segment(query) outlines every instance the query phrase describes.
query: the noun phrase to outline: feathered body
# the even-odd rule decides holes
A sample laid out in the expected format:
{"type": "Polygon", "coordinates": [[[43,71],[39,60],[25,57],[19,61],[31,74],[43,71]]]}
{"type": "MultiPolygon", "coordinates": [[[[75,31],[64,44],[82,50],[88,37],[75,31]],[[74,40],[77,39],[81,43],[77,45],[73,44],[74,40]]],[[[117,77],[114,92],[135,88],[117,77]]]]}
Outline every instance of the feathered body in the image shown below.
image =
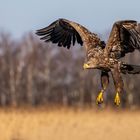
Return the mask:
{"type": "Polygon", "coordinates": [[[103,101],[103,94],[105,91],[109,83],[109,77],[108,72],[111,72],[113,78],[116,91],[116,95],[114,101],[116,105],[120,105],[120,96],[119,96],[123,91],[123,82],[121,77],[121,73],[126,74],[126,73],[131,74],[136,74],[140,73],[140,66],[131,65],[127,64],[126,63],[119,60],[120,58],[124,57],[126,53],[130,53],[134,51],[136,49],[140,50],[140,26],[136,21],[132,20],[117,21],[114,24],[108,40],[107,42],[101,41],[97,34],[92,33],[87,29],[81,25],[77,23],[64,19],[58,19],[47,27],[39,30],[37,30],[36,34],[43,37],[40,38],[46,42],[52,41],[51,42],[56,44],[60,47],[65,47],[69,49],[72,45],[74,46],[76,42],[80,44],[82,46],[84,46],[86,53],[86,57],[84,65],[83,64],[84,69],[97,69],[101,70],[101,83],[102,87],[101,91],[97,97],[97,104],[102,103],[103,101]]]}

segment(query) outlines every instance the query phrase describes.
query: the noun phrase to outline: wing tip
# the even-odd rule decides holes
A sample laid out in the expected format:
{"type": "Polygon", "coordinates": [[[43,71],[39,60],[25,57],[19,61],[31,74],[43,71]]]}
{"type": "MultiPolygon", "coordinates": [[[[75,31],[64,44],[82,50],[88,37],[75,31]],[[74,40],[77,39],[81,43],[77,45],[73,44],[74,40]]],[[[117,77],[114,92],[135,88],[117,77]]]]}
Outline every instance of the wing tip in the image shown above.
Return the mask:
{"type": "Polygon", "coordinates": [[[40,36],[40,29],[38,30],[36,30],[35,33],[36,35],[40,36]]]}

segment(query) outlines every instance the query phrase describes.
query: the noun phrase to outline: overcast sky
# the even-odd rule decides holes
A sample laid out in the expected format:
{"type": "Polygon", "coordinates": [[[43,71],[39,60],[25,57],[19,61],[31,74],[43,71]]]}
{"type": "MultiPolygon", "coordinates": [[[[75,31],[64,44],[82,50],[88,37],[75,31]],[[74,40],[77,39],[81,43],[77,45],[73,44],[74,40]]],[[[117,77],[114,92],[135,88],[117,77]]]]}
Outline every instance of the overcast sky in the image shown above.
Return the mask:
{"type": "Polygon", "coordinates": [[[19,38],[25,33],[29,31],[34,31],[39,28],[46,26],[55,20],[59,18],[64,18],[78,22],[93,31],[97,33],[101,33],[111,28],[112,24],[117,20],[128,19],[132,19],[140,21],[140,0],[115,0],[117,1],[111,0],[0,0],[0,30],[10,32],[14,37],[19,38]]]}

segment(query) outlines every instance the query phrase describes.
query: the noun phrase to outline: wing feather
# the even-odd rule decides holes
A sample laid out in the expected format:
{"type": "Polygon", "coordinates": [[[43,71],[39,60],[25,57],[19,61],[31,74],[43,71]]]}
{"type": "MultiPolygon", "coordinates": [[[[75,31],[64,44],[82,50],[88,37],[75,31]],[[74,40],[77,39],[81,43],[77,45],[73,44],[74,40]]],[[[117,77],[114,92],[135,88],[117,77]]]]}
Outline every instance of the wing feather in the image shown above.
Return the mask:
{"type": "Polygon", "coordinates": [[[55,21],[47,27],[43,28],[44,29],[37,30],[36,34],[42,37],[40,39],[44,40],[45,42],[49,42],[49,41],[56,44],[60,47],[62,46],[68,48],[68,50],[71,46],[72,45],[74,46],[76,42],[82,46],[83,45],[87,48],[91,47],[92,46],[93,48],[98,47],[96,46],[100,44],[100,39],[98,38],[96,34],[94,34],[89,31],[84,27],[77,23],[64,19],[59,19],[55,21]]]}
{"type": "Polygon", "coordinates": [[[121,67],[121,72],[124,74],[140,74],[140,66],[138,65],[124,64],[122,64],[121,67]]]}
{"type": "Polygon", "coordinates": [[[73,40],[73,46],[75,43],[76,39],[75,34],[72,34],[72,40],[73,38],[72,42],[73,40]]]}
{"type": "Polygon", "coordinates": [[[126,53],[128,53],[132,52],[136,49],[140,50],[140,35],[139,28],[140,28],[136,21],[132,20],[126,20],[124,21],[119,21],[114,23],[112,30],[110,34],[110,36],[107,42],[106,48],[106,52],[111,56],[115,57],[116,58],[120,58],[124,56],[125,56],[126,53]]]}

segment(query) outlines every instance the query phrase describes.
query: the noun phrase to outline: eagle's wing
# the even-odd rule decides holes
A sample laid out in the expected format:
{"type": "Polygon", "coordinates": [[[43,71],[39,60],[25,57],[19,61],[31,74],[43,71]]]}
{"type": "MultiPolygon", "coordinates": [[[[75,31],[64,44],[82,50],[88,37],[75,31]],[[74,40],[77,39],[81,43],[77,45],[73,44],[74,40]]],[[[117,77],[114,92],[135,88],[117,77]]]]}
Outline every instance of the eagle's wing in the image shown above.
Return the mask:
{"type": "Polygon", "coordinates": [[[121,67],[121,72],[124,74],[140,74],[140,66],[138,65],[124,64],[122,64],[121,67]]]}
{"type": "Polygon", "coordinates": [[[43,40],[45,40],[45,42],[50,42],[58,44],[58,46],[62,46],[67,48],[69,49],[73,43],[74,46],[76,42],[76,41],[81,45],[85,46],[87,50],[90,47],[95,47],[100,43],[100,39],[98,38],[96,34],[92,33],[84,27],[77,23],[64,19],[59,19],[55,21],[47,27],[39,30],[37,30],[36,34],[43,37],[40,38],[43,40]]]}
{"type": "Polygon", "coordinates": [[[107,54],[108,54],[113,57],[117,58],[121,58],[121,57],[125,56],[126,53],[132,52],[136,49],[140,50],[140,24],[137,24],[137,22],[132,20],[126,20],[124,21],[119,21],[114,23],[112,30],[110,34],[110,36],[107,42],[106,49],[107,54]]]}

